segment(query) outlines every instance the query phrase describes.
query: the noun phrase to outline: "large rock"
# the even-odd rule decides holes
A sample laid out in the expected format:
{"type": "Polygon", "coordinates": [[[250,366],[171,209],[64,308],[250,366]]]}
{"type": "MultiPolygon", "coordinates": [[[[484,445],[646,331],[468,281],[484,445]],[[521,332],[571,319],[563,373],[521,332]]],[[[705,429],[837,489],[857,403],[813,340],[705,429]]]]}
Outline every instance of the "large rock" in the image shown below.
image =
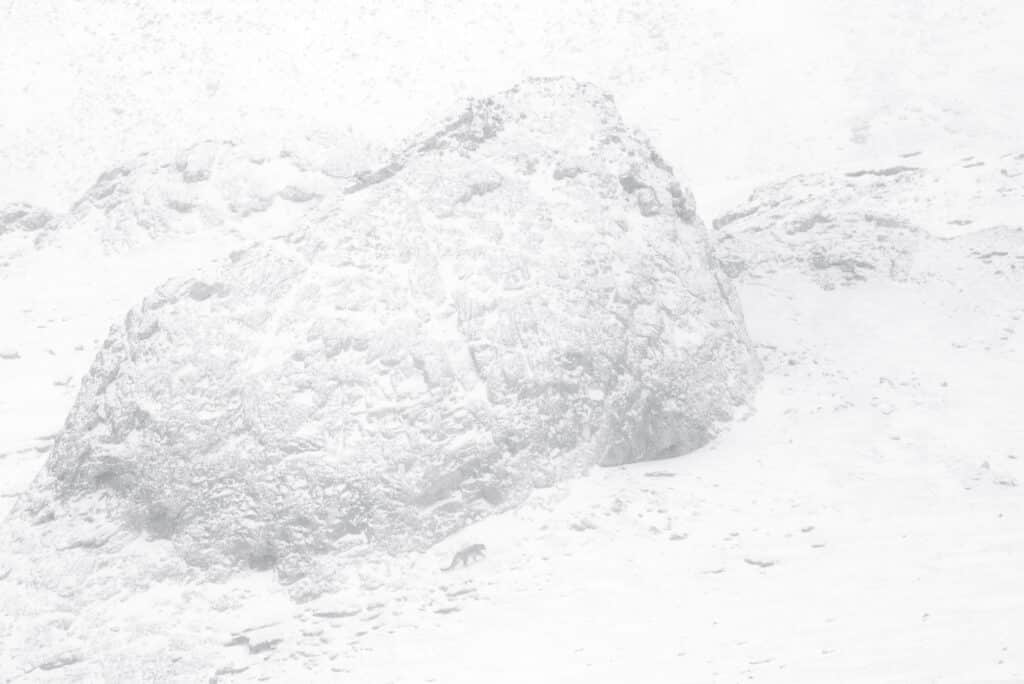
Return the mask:
{"type": "Polygon", "coordinates": [[[690,196],[646,140],[624,127],[610,96],[590,85],[558,78],[531,82],[468,106],[432,133],[418,137],[381,168],[358,175],[345,198],[326,200],[298,231],[231,254],[217,278],[169,281],[114,327],[92,366],[45,469],[8,522],[18,543],[73,525],[81,539],[46,542],[92,547],[93,529],[109,522],[170,541],[188,563],[213,577],[240,567],[273,568],[285,583],[304,576],[316,556],[369,545],[394,551],[425,547],[483,515],[514,505],[530,493],[595,466],[681,455],[706,443],[750,396],[759,374],[734,292],[716,262],[690,196]]]}
{"type": "MultiPolygon", "coordinates": [[[[170,277],[195,274],[234,249],[279,232],[291,230],[326,197],[343,193],[354,182],[345,175],[366,168],[378,152],[355,137],[323,133],[287,141],[206,141],[181,150],[152,151],[108,169],[69,210],[55,214],[21,203],[0,208],[0,346],[19,349],[26,363],[0,365],[0,452],[27,450],[38,436],[56,433],[71,407],[79,379],[85,374],[112,321],[170,277]]],[[[15,470],[9,460],[0,464],[0,490],[7,494],[24,490],[45,457],[32,451],[15,470]]],[[[0,519],[6,516],[13,499],[0,495],[0,519]]]]}
{"type": "Polygon", "coordinates": [[[826,290],[879,276],[901,280],[907,277],[922,234],[919,226],[909,222],[892,200],[895,186],[919,184],[924,171],[907,167],[896,167],[879,171],[848,174],[814,174],[795,177],[757,189],[746,203],[715,220],[717,249],[724,268],[733,277],[758,278],[784,270],[794,270],[806,274],[826,290]]]}
{"type": "Polygon", "coordinates": [[[54,226],[54,214],[43,208],[19,202],[0,206],[0,277],[16,257],[33,248],[40,235],[54,226]]]}
{"type": "Polygon", "coordinates": [[[928,264],[943,253],[961,253],[969,243],[985,240],[1000,242],[1004,233],[1012,243],[1014,229],[1021,226],[1019,207],[1024,198],[1024,153],[1009,153],[994,157],[933,160],[909,154],[904,163],[878,168],[800,175],[756,189],[745,203],[714,220],[716,252],[730,276],[754,280],[785,271],[802,273],[827,289],[878,278],[899,281],[950,271],[945,263],[934,269],[928,264]],[[977,236],[992,231],[988,239],[977,236]]]}
{"type": "Polygon", "coordinates": [[[104,171],[67,212],[55,213],[19,202],[0,208],[0,262],[24,254],[23,243],[36,250],[66,246],[87,250],[92,260],[154,244],[214,237],[252,241],[288,227],[311,206],[350,185],[352,174],[384,155],[380,148],[351,136],[333,136],[323,133],[287,141],[255,140],[207,140],[180,150],[146,152],[104,171]]]}

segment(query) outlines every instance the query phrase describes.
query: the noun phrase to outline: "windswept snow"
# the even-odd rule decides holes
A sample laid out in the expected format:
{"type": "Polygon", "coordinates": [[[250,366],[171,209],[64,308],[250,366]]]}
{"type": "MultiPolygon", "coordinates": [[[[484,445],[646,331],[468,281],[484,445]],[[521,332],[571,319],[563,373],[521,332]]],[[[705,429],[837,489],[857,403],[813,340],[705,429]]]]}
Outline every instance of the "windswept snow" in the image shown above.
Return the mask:
{"type": "MultiPolygon", "coordinates": [[[[1024,209],[1020,34],[1024,4],[1010,0],[946,1],[743,0],[394,3],[255,0],[247,3],[9,0],[0,15],[0,519],[28,486],[48,454],[112,323],[171,276],[213,282],[222,259],[258,240],[289,233],[366,176],[399,141],[468,96],[485,96],[528,77],[569,74],[613,92],[624,119],[639,127],[696,198],[722,266],[731,274],[764,375],[749,418],[683,458],[608,468],[534,492],[520,507],[482,520],[424,551],[341,559],[332,591],[299,604],[268,570],[245,571],[220,584],[200,581],[164,539],[123,539],[86,504],[62,531],[57,561],[26,568],[27,555],[0,559],[0,681],[48,681],[667,682],[1024,682],[1024,509],[1024,440],[1019,397],[1024,381],[1024,209]],[[487,544],[486,558],[443,574],[454,552],[474,542],[487,544]],[[93,572],[63,573],[101,559],[93,572]]],[[[446,187],[471,204],[493,192],[494,178],[457,177],[446,187]]],[[[636,186],[630,196],[640,217],[656,205],[636,186]]],[[[587,160],[583,154],[556,170],[569,180],[587,160]]],[[[250,364],[258,371],[277,348],[269,344],[250,364]]],[[[456,263],[437,265],[446,283],[457,277],[456,263]]],[[[453,345],[461,340],[448,328],[430,331],[453,345]]]]}

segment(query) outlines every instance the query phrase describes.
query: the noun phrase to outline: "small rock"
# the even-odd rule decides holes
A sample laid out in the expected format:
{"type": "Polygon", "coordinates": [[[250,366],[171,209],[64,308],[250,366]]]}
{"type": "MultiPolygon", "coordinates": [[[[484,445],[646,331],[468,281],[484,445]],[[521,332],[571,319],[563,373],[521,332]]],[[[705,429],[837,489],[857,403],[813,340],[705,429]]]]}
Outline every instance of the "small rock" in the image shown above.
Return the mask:
{"type": "Polygon", "coordinates": [[[63,653],[39,665],[39,669],[44,670],[50,670],[57,669],[71,665],[81,661],[82,659],[81,655],[74,653],[63,653]]]}
{"type": "Polygon", "coordinates": [[[583,531],[596,529],[597,526],[591,521],[588,519],[583,519],[570,525],[570,528],[576,531],[583,531]]]}
{"type": "Polygon", "coordinates": [[[776,563],[776,561],[768,560],[761,560],[750,558],[744,558],[744,562],[748,564],[763,568],[774,566],[776,563]]]}

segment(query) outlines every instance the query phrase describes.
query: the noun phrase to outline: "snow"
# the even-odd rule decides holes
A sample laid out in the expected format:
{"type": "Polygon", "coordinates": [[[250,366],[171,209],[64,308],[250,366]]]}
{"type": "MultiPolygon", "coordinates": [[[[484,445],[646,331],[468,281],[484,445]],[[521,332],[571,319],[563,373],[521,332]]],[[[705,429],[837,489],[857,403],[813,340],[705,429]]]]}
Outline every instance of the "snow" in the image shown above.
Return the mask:
{"type": "MultiPolygon", "coordinates": [[[[125,564],[108,570],[116,596],[83,605],[55,594],[7,597],[0,618],[32,608],[33,651],[0,646],[0,680],[35,681],[273,681],[446,682],[511,681],[1024,682],[1023,510],[1024,443],[1019,394],[1024,381],[1024,287],[1001,256],[988,263],[939,244],[918,253],[917,280],[873,279],[826,291],[797,268],[740,283],[740,295],[750,333],[767,370],[752,414],[710,445],[681,459],[607,469],[539,493],[518,510],[480,522],[425,553],[387,559],[352,557],[342,592],[295,604],[267,573],[251,572],[217,585],[184,580],[166,541],[134,541],[125,564]],[[486,559],[446,574],[438,572],[458,549],[478,540],[489,546],[486,559]]],[[[100,172],[153,147],[180,151],[204,139],[269,140],[270,151],[316,131],[317,166],[345,165],[350,130],[386,145],[446,111],[457,98],[490,93],[529,75],[570,73],[612,90],[625,119],[645,131],[694,192],[706,222],[741,206],[753,189],[799,173],[846,172],[903,165],[933,169],[937,190],[915,205],[897,202],[930,235],[974,238],[980,253],[1012,251],[1012,233],[974,230],[1021,225],[1020,194],[1001,192],[997,160],[1022,154],[1019,34],[1024,6],[1011,0],[960,2],[727,1],[676,3],[431,3],[201,2],[187,4],[9,0],[0,10],[0,203],[24,201],[61,213],[83,194],[100,172]]],[[[37,252],[19,236],[0,285],[0,518],[38,470],[109,325],[180,265],[198,266],[188,247],[144,246],[100,258],[89,239],[37,252]]],[[[234,244],[191,246],[201,259],[234,244]]]]}
{"type": "Polygon", "coordinates": [[[980,0],[974,3],[862,2],[853,5],[843,0],[705,0],[677,3],[578,0],[556,3],[461,0],[447,4],[301,1],[197,2],[174,8],[138,2],[9,1],[0,28],[0,98],[8,115],[0,119],[0,157],[5,158],[0,186],[9,197],[61,209],[112,162],[152,147],[155,138],[177,149],[201,139],[301,135],[318,130],[326,139],[353,131],[388,141],[442,115],[457,98],[492,93],[530,76],[570,74],[614,91],[625,118],[644,129],[714,214],[712,185],[826,166],[856,156],[875,157],[941,146],[958,148],[1018,142],[1019,99],[1012,85],[1024,78],[1015,27],[1024,19],[1024,8],[1011,0],[980,0]]]}

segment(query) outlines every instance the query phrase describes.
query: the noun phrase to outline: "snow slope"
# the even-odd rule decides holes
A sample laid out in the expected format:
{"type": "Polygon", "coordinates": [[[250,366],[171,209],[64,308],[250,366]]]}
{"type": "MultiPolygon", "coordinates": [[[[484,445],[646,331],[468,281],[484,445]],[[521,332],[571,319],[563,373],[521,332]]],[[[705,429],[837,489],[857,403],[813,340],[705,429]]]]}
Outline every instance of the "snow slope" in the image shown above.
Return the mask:
{"type": "MultiPolygon", "coordinates": [[[[1024,680],[1024,595],[1018,578],[1024,561],[1022,429],[1017,398],[1024,375],[1020,322],[1024,314],[1024,235],[1011,225],[948,240],[924,235],[905,279],[880,273],[827,288],[799,261],[737,276],[747,322],[767,373],[752,416],[712,444],[683,458],[603,470],[582,481],[540,492],[518,510],[488,519],[428,551],[353,565],[340,579],[343,590],[297,605],[266,574],[252,573],[222,584],[182,583],[170,579],[126,587],[82,604],[71,591],[13,599],[12,609],[36,614],[0,665],[37,681],[161,678],[170,681],[328,680],[343,677],[365,682],[586,681],[677,681],[1010,682],[1024,680]],[[488,544],[486,559],[444,574],[451,553],[472,541],[488,544]]],[[[782,203],[796,186],[836,216],[867,200],[864,196],[834,197],[831,176],[760,191],[782,203]]],[[[120,570],[126,577],[159,576],[160,542],[139,542],[120,570]]],[[[912,207],[936,201],[924,185],[912,207]]],[[[786,216],[770,229],[786,235],[786,216]]]]}
{"type": "MultiPolygon", "coordinates": [[[[221,585],[156,582],[84,606],[55,594],[24,599],[36,612],[26,645],[0,649],[0,676],[24,681],[338,679],[372,682],[564,681],[1023,682],[1020,493],[1021,283],[1012,276],[1021,206],[987,181],[963,181],[942,173],[944,188],[979,190],[977,199],[949,209],[940,191],[918,200],[935,218],[917,226],[936,236],[1007,225],[948,243],[927,240],[908,281],[874,278],[825,290],[799,266],[740,284],[746,319],[768,369],[754,417],[711,446],[678,460],[602,471],[570,488],[553,488],[514,513],[489,520],[427,553],[352,569],[344,593],[298,606],[264,574],[221,585]],[[437,572],[463,543],[488,543],[488,559],[447,575],[437,572]]],[[[386,141],[436,115],[456,97],[487,92],[534,74],[571,73],[614,91],[625,117],[648,131],[671,165],[689,175],[705,217],[733,212],[754,186],[822,168],[849,172],[905,165],[951,168],[1021,154],[1019,28],[1024,5],[1010,0],[968,2],[709,1],[682,3],[450,3],[442,9],[408,3],[191,3],[185,8],[154,4],[9,0],[0,12],[0,205],[25,200],[59,213],[113,162],[160,144],[179,150],[201,139],[306,135],[329,142],[352,126],[386,141]]],[[[78,381],[107,326],[149,281],[163,254],[135,255],[92,273],[109,302],[77,299],[81,262],[72,249],[34,269],[33,279],[3,281],[3,334],[31,340],[13,361],[0,341],[0,373],[27,364],[2,384],[0,496],[20,491],[41,461],[71,402],[70,389],[49,389],[39,378],[78,381]],[[39,274],[68,295],[58,306],[39,286],[39,274]],[[83,350],[54,341],[83,340],[83,350]]],[[[142,566],[160,554],[140,545],[134,562],[142,566]]]]}

